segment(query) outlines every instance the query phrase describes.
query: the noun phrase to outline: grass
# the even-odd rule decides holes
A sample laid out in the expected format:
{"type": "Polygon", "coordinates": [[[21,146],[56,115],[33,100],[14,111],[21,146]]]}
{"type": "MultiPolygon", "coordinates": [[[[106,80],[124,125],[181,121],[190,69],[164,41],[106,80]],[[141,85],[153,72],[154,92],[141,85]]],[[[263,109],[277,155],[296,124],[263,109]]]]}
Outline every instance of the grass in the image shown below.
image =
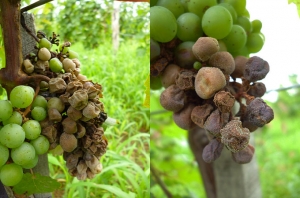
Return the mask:
{"type": "Polygon", "coordinates": [[[66,198],[79,197],[121,197],[128,198],[132,197],[141,198],[145,198],[149,197],[150,185],[150,166],[149,143],[150,138],[149,129],[149,109],[143,106],[145,94],[145,88],[144,83],[149,73],[148,65],[149,63],[149,53],[147,49],[140,49],[138,43],[133,40],[121,43],[119,51],[114,54],[110,43],[103,43],[98,49],[92,50],[85,50],[81,44],[75,44],[71,48],[80,54],[81,68],[81,73],[87,76],[89,79],[102,85],[104,98],[101,100],[104,104],[108,116],[116,119],[121,123],[115,126],[105,126],[105,134],[109,143],[107,153],[101,159],[103,166],[102,172],[92,179],[84,181],[80,181],[75,178],[71,177],[68,173],[62,156],[54,156],[49,153],[49,164],[51,176],[62,183],[62,188],[53,194],[54,197],[62,197],[66,198]]]}

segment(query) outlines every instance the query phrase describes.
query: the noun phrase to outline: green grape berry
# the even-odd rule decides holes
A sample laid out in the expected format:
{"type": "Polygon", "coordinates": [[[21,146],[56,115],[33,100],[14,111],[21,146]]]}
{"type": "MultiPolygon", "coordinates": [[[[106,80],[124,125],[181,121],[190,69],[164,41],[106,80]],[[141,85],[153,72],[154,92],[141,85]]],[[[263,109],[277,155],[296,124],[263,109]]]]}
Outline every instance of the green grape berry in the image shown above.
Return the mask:
{"type": "Polygon", "coordinates": [[[23,165],[22,164],[22,168],[27,169],[31,169],[35,167],[37,165],[38,161],[38,155],[36,154],[34,158],[27,163],[23,165]]]}
{"type": "Polygon", "coordinates": [[[177,18],[177,26],[178,24],[177,32],[177,36],[180,40],[185,41],[195,41],[200,37],[204,34],[203,33],[201,25],[201,20],[196,14],[192,13],[184,13],[177,18]]]}
{"type": "Polygon", "coordinates": [[[35,157],[36,153],[35,154],[35,149],[30,143],[26,142],[23,142],[19,147],[11,149],[11,157],[14,163],[15,163],[22,166],[27,164],[31,162],[35,157]]]}
{"type": "Polygon", "coordinates": [[[41,133],[41,126],[39,122],[35,120],[29,120],[25,122],[22,126],[23,130],[24,128],[25,134],[26,139],[33,140],[37,138],[38,138],[41,133]]]}
{"type": "Polygon", "coordinates": [[[249,53],[254,53],[259,52],[262,48],[264,44],[264,37],[259,33],[250,33],[252,34],[248,35],[246,46],[247,46],[249,53]]]}
{"type": "Polygon", "coordinates": [[[58,73],[62,71],[63,67],[63,65],[61,61],[57,58],[55,57],[56,58],[52,58],[49,62],[49,66],[51,71],[58,73]]]}
{"type": "Polygon", "coordinates": [[[160,6],[161,6],[166,8],[172,12],[174,14],[175,18],[177,18],[182,14],[184,13],[184,7],[180,1],[181,0],[171,0],[173,1],[167,0],[158,0],[157,4],[155,5],[160,6]]]}
{"type": "Polygon", "coordinates": [[[237,51],[243,48],[245,45],[247,41],[247,34],[244,28],[239,25],[233,25],[231,30],[229,34],[224,38],[222,40],[226,45],[228,51],[230,52],[237,51]]]}
{"type": "Polygon", "coordinates": [[[165,43],[170,41],[176,36],[177,30],[177,24],[176,19],[172,12],[167,9],[167,8],[160,6],[154,6],[150,8],[150,34],[151,38],[159,42],[161,42],[165,43]]]}
{"type": "Polygon", "coordinates": [[[208,36],[213,37],[217,39],[221,39],[225,37],[230,33],[233,23],[232,17],[230,13],[227,9],[222,6],[220,6],[216,5],[207,9],[203,16],[202,21],[202,26],[204,33],[208,36]]]}
{"type": "Polygon", "coordinates": [[[19,112],[15,111],[14,111],[11,116],[11,117],[6,120],[3,121],[3,125],[8,125],[6,124],[14,123],[20,125],[21,125],[23,120],[22,116],[19,112]]]}
{"type": "Polygon", "coordinates": [[[78,53],[72,50],[69,50],[68,54],[70,59],[74,59],[77,58],[78,60],[79,56],[78,53]]]}
{"type": "Polygon", "coordinates": [[[0,143],[5,146],[9,148],[14,148],[18,147],[24,142],[25,138],[25,132],[21,126],[17,124],[6,124],[0,131],[0,143]]]}
{"type": "Polygon", "coordinates": [[[0,116],[0,121],[6,120],[10,118],[13,112],[13,107],[11,102],[7,100],[0,100],[0,107],[1,111],[0,116]]]}
{"type": "Polygon", "coordinates": [[[0,178],[2,183],[6,186],[14,186],[20,182],[23,176],[23,170],[21,166],[14,163],[10,163],[12,164],[7,164],[3,166],[2,167],[0,171],[0,178]]]}
{"type": "Polygon", "coordinates": [[[37,106],[33,108],[31,112],[31,117],[35,120],[40,121],[44,120],[47,116],[47,111],[42,107],[37,106]]]}
{"type": "Polygon", "coordinates": [[[257,20],[253,20],[251,23],[252,27],[252,32],[255,33],[259,33],[261,30],[262,26],[262,22],[260,20],[256,19],[257,20]]]}
{"type": "Polygon", "coordinates": [[[9,157],[9,149],[5,146],[1,144],[0,145],[0,168],[6,163],[9,157]]]}
{"type": "Polygon", "coordinates": [[[50,50],[52,46],[51,42],[47,39],[46,38],[42,38],[42,40],[41,38],[38,44],[39,48],[43,48],[43,47],[48,49],[49,50],[50,50]]]}
{"type": "Polygon", "coordinates": [[[37,106],[42,107],[46,109],[47,109],[47,102],[46,98],[40,95],[37,95],[32,104],[31,108],[33,108],[37,106]]]}
{"type": "Polygon", "coordinates": [[[188,12],[194,13],[194,14],[198,15],[200,19],[202,18],[204,13],[205,13],[207,9],[215,5],[217,5],[217,1],[215,0],[190,0],[186,2],[188,3],[187,4],[188,12]]]}
{"type": "Polygon", "coordinates": [[[35,139],[30,142],[33,146],[35,148],[36,154],[41,155],[41,154],[45,154],[49,149],[50,145],[49,141],[46,137],[41,135],[40,137],[39,135],[39,137],[35,139]]]}
{"type": "Polygon", "coordinates": [[[29,106],[32,102],[34,97],[35,92],[33,88],[29,86],[24,85],[20,85],[13,88],[13,89],[10,94],[10,100],[12,104],[13,107],[21,108],[25,108],[29,106]]]}

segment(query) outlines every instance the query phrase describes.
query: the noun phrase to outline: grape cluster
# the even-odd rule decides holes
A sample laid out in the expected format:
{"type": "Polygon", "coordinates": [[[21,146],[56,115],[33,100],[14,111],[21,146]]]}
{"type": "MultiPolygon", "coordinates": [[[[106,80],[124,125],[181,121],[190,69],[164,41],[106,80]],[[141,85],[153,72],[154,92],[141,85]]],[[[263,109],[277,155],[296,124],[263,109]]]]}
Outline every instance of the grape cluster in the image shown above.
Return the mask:
{"type": "Polygon", "coordinates": [[[71,43],[67,41],[60,46],[57,34],[53,33],[53,37],[48,38],[40,31],[37,35],[40,39],[35,50],[26,56],[23,62],[22,69],[28,76],[45,76],[46,80],[42,79],[37,81],[31,82],[27,85],[21,85],[14,88],[10,94],[10,101],[0,101],[0,109],[4,111],[0,116],[1,126],[0,135],[1,139],[0,143],[0,177],[3,184],[8,186],[12,186],[18,183],[22,177],[23,172],[22,168],[31,169],[37,164],[39,154],[43,154],[60,146],[70,174],[81,180],[88,178],[92,178],[103,169],[99,159],[105,153],[108,144],[104,134],[104,130],[102,124],[107,120],[107,115],[104,110],[104,106],[100,99],[102,96],[102,86],[87,79],[88,78],[80,73],[80,68],[81,64],[78,58],[78,54],[70,49],[71,43]],[[12,171],[19,176],[11,182],[13,177],[9,176],[12,171]],[[51,49],[53,44],[59,45],[58,49],[52,51],[51,49]]]}
{"type": "Polygon", "coordinates": [[[274,117],[273,111],[261,98],[266,91],[266,87],[260,80],[264,79],[269,71],[268,62],[257,56],[249,57],[250,53],[258,52],[263,46],[264,37],[260,30],[262,25],[258,19],[250,22],[245,0],[226,0],[219,4],[214,0],[196,0],[184,1],[176,0],[172,1],[164,0],[151,1],[151,53],[151,89],[158,89],[164,87],[160,97],[160,102],[163,108],[173,112],[173,120],[181,129],[189,130],[195,127],[200,127],[205,129],[210,142],[204,149],[202,158],[207,162],[212,162],[219,157],[224,146],[231,151],[233,160],[239,163],[246,163],[250,162],[254,153],[254,147],[249,144],[250,133],[270,122],[274,117]]]}
{"type": "Polygon", "coordinates": [[[0,115],[0,156],[0,178],[2,183],[7,186],[14,186],[21,181],[23,174],[23,169],[30,169],[36,166],[38,159],[38,155],[44,154],[49,150],[50,144],[46,136],[42,135],[42,128],[39,121],[46,117],[46,110],[40,105],[38,97],[34,99],[35,93],[34,89],[32,87],[23,85],[18,85],[10,93],[10,100],[0,100],[0,108],[2,111],[0,115]],[[32,110],[29,118],[25,116],[23,109],[29,108],[31,104],[32,110]]]}

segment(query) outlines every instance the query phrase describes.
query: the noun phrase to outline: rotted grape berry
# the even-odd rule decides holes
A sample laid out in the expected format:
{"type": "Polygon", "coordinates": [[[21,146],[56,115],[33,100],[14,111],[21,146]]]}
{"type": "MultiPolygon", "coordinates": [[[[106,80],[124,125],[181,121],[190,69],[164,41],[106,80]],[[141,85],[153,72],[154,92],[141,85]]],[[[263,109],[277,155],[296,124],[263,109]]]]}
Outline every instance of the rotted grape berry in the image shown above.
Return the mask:
{"type": "Polygon", "coordinates": [[[185,103],[186,97],[183,91],[179,87],[175,85],[171,85],[161,93],[160,99],[160,103],[164,109],[175,112],[181,111],[180,110],[184,107],[185,103]]]}
{"type": "Polygon", "coordinates": [[[255,56],[252,57],[247,60],[244,73],[244,78],[250,81],[250,82],[254,82],[260,80],[262,80],[266,76],[269,71],[269,63],[259,57],[255,56]]]}
{"type": "Polygon", "coordinates": [[[217,39],[210,37],[200,37],[195,43],[192,48],[192,50],[196,58],[201,61],[206,61],[215,53],[219,51],[219,45],[217,39]]]}

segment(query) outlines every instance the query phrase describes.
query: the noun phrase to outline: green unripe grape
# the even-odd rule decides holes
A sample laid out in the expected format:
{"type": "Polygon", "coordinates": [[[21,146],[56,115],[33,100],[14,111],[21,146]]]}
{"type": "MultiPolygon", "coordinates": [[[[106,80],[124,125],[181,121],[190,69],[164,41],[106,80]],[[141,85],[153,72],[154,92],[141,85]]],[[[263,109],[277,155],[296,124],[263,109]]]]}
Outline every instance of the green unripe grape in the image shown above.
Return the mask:
{"type": "Polygon", "coordinates": [[[9,157],[9,149],[5,146],[1,144],[0,145],[0,168],[6,163],[9,157]]]}
{"type": "Polygon", "coordinates": [[[231,30],[233,24],[232,17],[229,11],[225,8],[217,5],[218,6],[209,7],[211,8],[207,9],[203,16],[202,21],[202,28],[204,32],[207,36],[216,38],[217,39],[221,39],[227,36],[231,30]]]}
{"type": "Polygon", "coordinates": [[[31,107],[33,108],[37,106],[42,107],[45,109],[47,109],[47,102],[46,98],[40,95],[37,95],[33,102],[31,107]]]}
{"type": "Polygon", "coordinates": [[[40,121],[44,120],[47,116],[47,111],[42,107],[37,106],[33,108],[31,112],[31,117],[35,120],[40,121]]]}
{"type": "Polygon", "coordinates": [[[247,33],[250,33],[252,30],[252,26],[250,21],[249,18],[248,18],[244,16],[239,16],[237,19],[237,24],[243,27],[247,33]]]}
{"type": "Polygon", "coordinates": [[[202,19],[203,15],[206,11],[209,8],[213,6],[217,5],[217,1],[215,0],[189,0],[187,3],[188,12],[191,12],[199,16],[200,19],[202,19]]]}
{"type": "Polygon", "coordinates": [[[151,38],[150,41],[150,59],[151,61],[156,59],[160,54],[160,46],[156,41],[151,38]]]}
{"type": "Polygon", "coordinates": [[[256,19],[257,20],[254,20],[251,22],[252,26],[252,32],[255,33],[259,33],[261,30],[262,26],[262,22],[261,21],[256,19]]]}
{"type": "Polygon", "coordinates": [[[166,7],[158,6],[154,6],[150,8],[150,34],[151,38],[159,42],[163,42],[163,43],[171,41],[176,36],[177,30],[177,24],[176,19],[172,12],[165,8],[166,7]]]}
{"type": "Polygon", "coordinates": [[[38,44],[38,47],[41,48],[45,47],[46,48],[49,50],[51,50],[52,45],[50,41],[48,39],[44,38],[40,39],[40,40],[38,44]]]}
{"type": "Polygon", "coordinates": [[[245,12],[246,8],[246,0],[224,0],[225,3],[228,3],[232,5],[236,11],[237,13],[237,15],[243,16],[245,12]]]}
{"type": "Polygon", "coordinates": [[[167,0],[158,0],[157,4],[155,5],[160,6],[161,6],[166,8],[172,12],[175,17],[176,18],[177,18],[182,14],[184,13],[184,7],[180,1],[181,0],[171,0],[173,1],[167,0]]]}
{"type": "Polygon", "coordinates": [[[5,146],[9,148],[14,148],[18,147],[24,142],[25,138],[25,132],[21,126],[16,124],[6,124],[0,131],[0,143],[5,146]]]}
{"type": "Polygon", "coordinates": [[[30,142],[33,146],[35,148],[36,154],[41,155],[46,153],[49,149],[50,145],[49,141],[46,137],[41,135],[37,139],[33,140],[30,142]]]}
{"type": "Polygon", "coordinates": [[[158,1],[159,0],[150,0],[150,7],[155,6],[158,1]]]}
{"type": "Polygon", "coordinates": [[[203,35],[202,27],[201,24],[201,20],[196,14],[192,13],[184,13],[177,18],[177,36],[180,40],[185,41],[195,41],[200,37],[203,35]]]}
{"type": "Polygon", "coordinates": [[[68,54],[70,59],[74,59],[77,58],[78,60],[79,56],[78,53],[72,50],[71,51],[70,49],[68,54]]]}
{"type": "Polygon", "coordinates": [[[26,164],[22,165],[22,168],[27,169],[31,169],[35,167],[37,165],[38,161],[38,156],[36,153],[35,157],[26,164]]]}
{"type": "Polygon", "coordinates": [[[63,45],[60,45],[59,48],[60,52],[64,53],[62,54],[67,54],[69,51],[69,47],[64,46],[63,48],[63,45]]]}
{"type": "Polygon", "coordinates": [[[14,87],[10,94],[10,100],[12,104],[13,107],[21,108],[25,108],[29,106],[32,102],[34,97],[35,92],[33,88],[29,86],[21,85],[14,87]]]}
{"type": "Polygon", "coordinates": [[[50,70],[57,73],[61,72],[63,68],[63,64],[62,63],[59,59],[55,57],[56,58],[52,58],[49,62],[49,66],[50,70]]]}
{"type": "Polygon", "coordinates": [[[28,142],[23,142],[19,147],[11,149],[11,157],[14,163],[15,163],[22,166],[27,164],[31,162],[35,157],[36,154],[35,151],[34,147],[29,143],[28,142]]]}
{"type": "Polygon", "coordinates": [[[0,171],[0,178],[2,183],[6,186],[14,186],[20,182],[23,176],[23,170],[21,166],[14,163],[9,164],[3,165],[0,171]]]}
{"type": "Polygon", "coordinates": [[[200,62],[196,61],[195,63],[194,61],[193,68],[198,70],[201,69],[202,65],[200,62]]]}
{"type": "Polygon", "coordinates": [[[38,138],[41,133],[41,126],[39,122],[35,120],[29,120],[25,122],[22,126],[23,130],[24,128],[25,134],[26,139],[33,140],[37,138],[38,138]]]}
{"type": "Polygon", "coordinates": [[[0,107],[1,111],[0,116],[0,121],[6,120],[10,118],[13,112],[13,107],[10,101],[6,100],[0,100],[0,107]]]}
{"type": "Polygon", "coordinates": [[[227,49],[229,52],[236,51],[240,50],[243,46],[244,47],[247,41],[247,34],[243,28],[241,26],[237,25],[233,25],[232,28],[232,29],[228,35],[223,39],[222,40],[226,45],[227,49]]]}
{"type": "Polygon", "coordinates": [[[5,125],[13,123],[20,125],[21,125],[23,120],[22,116],[19,112],[15,111],[14,111],[9,119],[3,121],[3,125],[5,125]]]}
{"type": "Polygon", "coordinates": [[[252,33],[248,36],[246,45],[248,49],[249,53],[254,53],[258,52],[262,49],[264,42],[264,37],[259,33],[252,33]]]}
{"type": "Polygon", "coordinates": [[[235,23],[237,19],[237,14],[235,10],[231,4],[227,3],[222,3],[218,4],[218,5],[222,6],[227,9],[230,13],[232,17],[233,23],[235,23]]]}
{"type": "Polygon", "coordinates": [[[250,58],[249,57],[249,52],[247,46],[245,45],[244,47],[237,51],[231,52],[231,53],[234,58],[238,56],[242,56],[250,58]]]}

